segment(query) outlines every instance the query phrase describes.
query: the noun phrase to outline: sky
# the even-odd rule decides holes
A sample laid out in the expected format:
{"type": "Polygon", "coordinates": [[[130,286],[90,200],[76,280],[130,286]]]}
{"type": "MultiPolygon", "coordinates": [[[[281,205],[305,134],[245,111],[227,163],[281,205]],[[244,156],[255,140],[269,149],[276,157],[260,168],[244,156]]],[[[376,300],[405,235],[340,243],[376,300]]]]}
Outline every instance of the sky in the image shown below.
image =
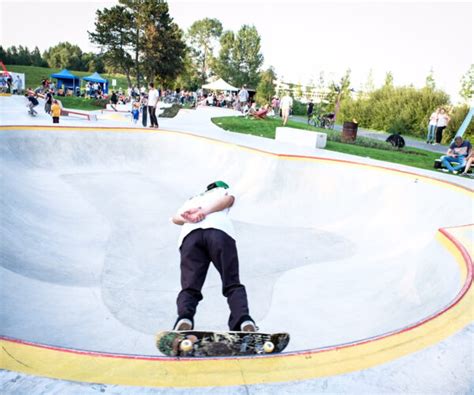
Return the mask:
{"type": "MultiPolygon", "coordinates": [[[[474,8],[471,1],[381,1],[255,0],[203,0],[199,1],[183,0],[168,0],[170,15],[185,32],[193,22],[207,17],[220,19],[224,29],[237,32],[243,24],[254,25],[261,37],[261,51],[264,57],[264,68],[273,66],[278,76],[287,82],[304,83],[317,82],[322,71],[327,82],[339,80],[347,68],[351,69],[352,86],[356,91],[366,84],[370,73],[377,88],[381,85],[388,70],[394,75],[394,85],[405,85],[424,86],[427,75],[432,71],[437,86],[449,93],[454,103],[459,101],[460,79],[468,70],[473,61],[473,31],[474,8]]],[[[4,48],[14,45],[27,46],[30,50],[37,46],[42,51],[63,41],[68,41],[79,46],[84,51],[99,51],[88,40],[87,31],[93,31],[96,10],[117,5],[117,0],[35,0],[0,0],[0,43],[4,48]]]]}

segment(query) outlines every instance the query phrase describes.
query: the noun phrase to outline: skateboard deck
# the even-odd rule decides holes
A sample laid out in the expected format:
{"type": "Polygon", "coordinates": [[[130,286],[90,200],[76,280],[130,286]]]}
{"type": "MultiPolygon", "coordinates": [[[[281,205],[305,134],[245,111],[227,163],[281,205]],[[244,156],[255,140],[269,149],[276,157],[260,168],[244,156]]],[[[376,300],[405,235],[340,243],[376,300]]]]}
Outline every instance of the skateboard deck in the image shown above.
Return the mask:
{"type": "Polygon", "coordinates": [[[230,356],[240,356],[260,354],[272,354],[282,352],[289,343],[290,337],[288,333],[277,333],[273,334],[256,332],[231,332],[197,331],[191,330],[189,331],[165,331],[157,333],[156,344],[158,349],[164,354],[170,356],[201,357],[230,356]]]}

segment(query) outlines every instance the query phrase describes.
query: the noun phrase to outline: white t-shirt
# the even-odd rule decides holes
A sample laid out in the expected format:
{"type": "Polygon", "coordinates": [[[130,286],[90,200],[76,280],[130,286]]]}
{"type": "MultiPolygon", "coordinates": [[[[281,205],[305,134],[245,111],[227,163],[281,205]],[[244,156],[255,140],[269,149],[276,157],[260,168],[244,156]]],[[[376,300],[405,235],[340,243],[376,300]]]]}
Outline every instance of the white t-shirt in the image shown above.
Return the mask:
{"type": "Polygon", "coordinates": [[[437,125],[438,114],[437,112],[433,112],[430,117],[430,120],[429,125],[437,125]]]}
{"type": "Polygon", "coordinates": [[[447,126],[448,122],[448,116],[445,114],[440,114],[438,115],[437,126],[439,127],[443,127],[447,126]]]}
{"type": "Polygon", "coordinates": [[[245,89],[241,89],[238,93],[239,101],[242,102],[247,102],[249,97],[249,94],[247,90],[245,89]]]}
{"type": "MultiPolygon", "coordinates": [[[[191,232],[196,229],[207,229],[212,228],[221,230],[231,237],[235,240],[235,230],[232,222],[228,214],[230,209],[228,208],[221,211],[208,214],[204,220],[197,223],[185,223],[182,227],[180,236],[178,242],[178,246],[180,247],[185,237],[191,232]]],[[[179,215],[192,208],[203,207],[210,205],[216,200],[226,195],[233,196],[232,192],[228,189],[218,187],[191,198],[178,210],[177,215],[179,215]]]]}
{"type": "Polygon", "coordinates": [[[284,96],[281,100],[280,104],[280,108],[284,110],[285,109],[289,109],[293,104],[293,99],[289,96],[284,96]]]}
{"type": "Polygon", "coordinates": [[[157,89],[150,89],[148,95],[148,106],[156,106],[159,98],[159,93],[157,89]]]}

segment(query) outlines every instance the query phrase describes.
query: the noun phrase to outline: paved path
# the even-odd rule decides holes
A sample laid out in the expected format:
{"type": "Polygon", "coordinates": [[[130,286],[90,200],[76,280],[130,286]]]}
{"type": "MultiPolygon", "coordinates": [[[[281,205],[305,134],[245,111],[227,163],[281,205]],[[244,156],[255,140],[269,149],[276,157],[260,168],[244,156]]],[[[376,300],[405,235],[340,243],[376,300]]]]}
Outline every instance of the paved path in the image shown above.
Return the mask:
{"type": "MultiPolygon", "coordinates": [[[[433,152],[445,153],[449,147],[445,145],[432,145],[416,139],[405,136],[403,136],[407,146],[425,150],[433,152]]],[[[382,141],[385,141],[390,134],[385,132],[358,128],[358,135],[382,141]]],[[[291,119],[297,122],[306,123],[307,121],[306,117],[300,116],[293,116],[291,119]]],[[[335,125],[335,131],[342,131],[342,125],[335,125]]]]}

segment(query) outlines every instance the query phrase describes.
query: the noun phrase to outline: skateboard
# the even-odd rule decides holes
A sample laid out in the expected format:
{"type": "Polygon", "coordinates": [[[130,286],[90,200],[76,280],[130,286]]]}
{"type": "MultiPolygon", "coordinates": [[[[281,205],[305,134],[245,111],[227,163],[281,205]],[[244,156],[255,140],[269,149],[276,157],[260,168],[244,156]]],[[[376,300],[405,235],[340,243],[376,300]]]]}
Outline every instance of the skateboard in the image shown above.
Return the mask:
{"type": "Polygon", "coordinates": [[[238,331],[232,332],[199,331],[189,330],[191,331],[165,331],[157,333],[156,344],[158,349],[167,356],[200,357],[233,356],[242,356],[260,354],[272,354],[282,352],[289,343],[290,337],[288,333],[277,333],[273,334],[256,332],[242,332],[238,331]]]}

